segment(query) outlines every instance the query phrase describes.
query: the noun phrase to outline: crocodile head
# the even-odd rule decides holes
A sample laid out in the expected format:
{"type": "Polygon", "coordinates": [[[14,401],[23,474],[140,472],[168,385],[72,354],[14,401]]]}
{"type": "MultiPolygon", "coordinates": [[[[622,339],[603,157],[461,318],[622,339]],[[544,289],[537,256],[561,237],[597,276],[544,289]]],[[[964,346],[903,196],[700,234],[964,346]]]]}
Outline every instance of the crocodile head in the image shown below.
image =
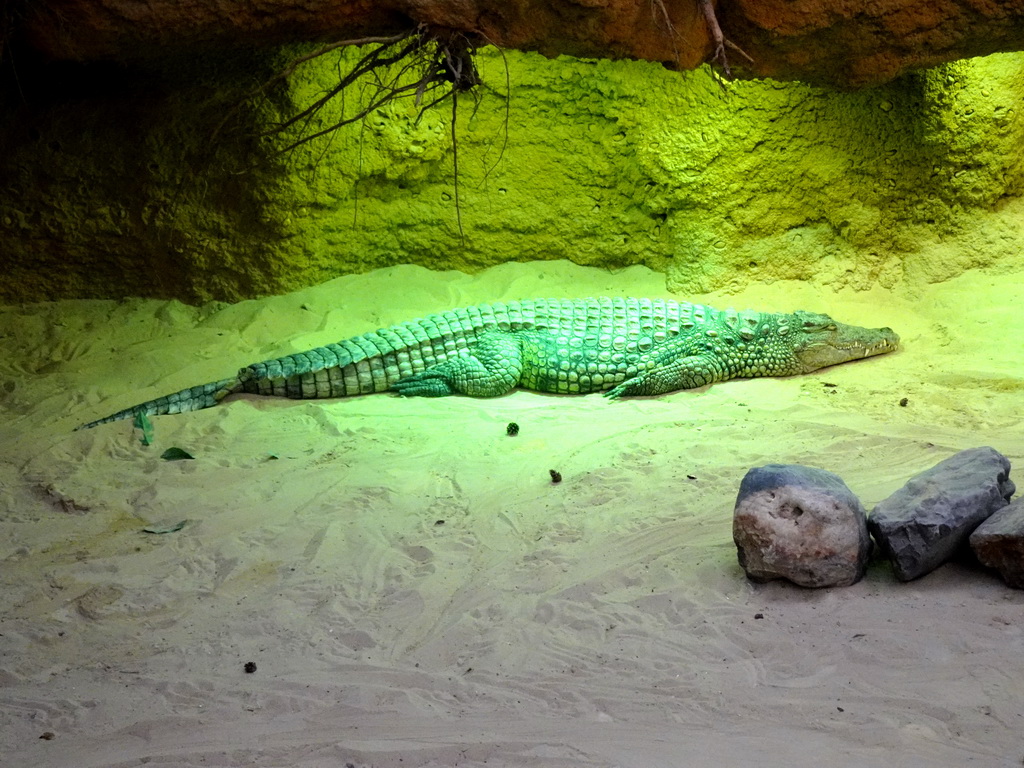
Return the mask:
{"type": "Polygon", "coordinates": [[[899,336],[888,327],[873,329],[849,325],[834,321],[828,315],[799,311],[792,315],[792,323],[789,330],[793,352],[804,374],[824,367],[894,351],[899,347],[899,336]]]}

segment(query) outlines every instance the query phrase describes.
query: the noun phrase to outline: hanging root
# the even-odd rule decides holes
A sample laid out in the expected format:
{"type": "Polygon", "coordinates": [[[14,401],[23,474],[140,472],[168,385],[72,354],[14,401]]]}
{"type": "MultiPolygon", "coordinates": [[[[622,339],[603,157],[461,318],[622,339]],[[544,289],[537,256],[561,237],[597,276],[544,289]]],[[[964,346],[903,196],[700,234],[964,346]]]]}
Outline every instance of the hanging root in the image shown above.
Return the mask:
{"type": "MultiPolygon", "coordinates": [[[[272,135],[302,124],[306,125],[328,104],[361,78],[369,76],[373,82],[369,99],[356,113],[315,131],[300,131],[300,136],[277,151],[284,153],[345,126],[362,120],[375,111],[392,102],[413,97],[421,116],[428,109],[459,93],[467,91],[481,83],[472,58],[475,53],[475,45],[466,35],[448,30],[431,30],[421,25],[415,29],[392,37],[377,40],[378,45],[360,58],[334,86],[314,102],[266,132],[272,135]]],[[[330,45],[298,60],[273,78],[271,83],[287,77],[300,64],[320,56],[343,45],[357,44],[358,40],[330,45]]]]}
{"type": "Polygon", "coordinates": [[[243,104],[257,98],[267,98],[274,88],[287,80],[303,65],[340,48],[350,46],[366,46],[365,53],[339,73],[338,79],[327,91],[298,111],[257,135],[264,137],[288,133],[291,140],[274,150],[274,155],[282,155],[350,124],[360,122],[377,110],[402,99],[412,99],[418,110],[417,121],[429,109],[452,98],[451,126],[455,180],[455,197],[458,228],[463,238],[458,181],[458,151],[456,135],[457,98],[459,94],[470,91],[482,83],[474,62],[476,44],[472,36],[457,31],[420,26],[391,36],[365,38],[333,42],[294,60],[255,89],[226,113],[210,139],[215,139],[227,123],[236,115],[243,104]],[[343,108],[340,117],[324,127],[317,121],[321,111],[336,99],[342,99],[352,86],[360,87],[368,96],[354,113],[346,116],[343,108]]]}
{"type": "Polygon", "coordinates": [[[732,73],[726,53],[726,48],[735,51],[749,63],[753,64],[753,59],[740,48],[725,37],[717,19],[712,0],[697,0],[699,6],[708,28],[713,44],[713,52],[709,59],[710,63],[719,67],[727,78],[732,79],[732,73]]]}
{"type": "Polygon", "coordinates": [[[433,29],[421,26],[388,37],[371,37],[333,42],[294,60],[255,89],[227,113],[214,133],[215,138],[244,102],[268,95],[274,87],[285,81],[303,65],[342,47],[355,46],[373,46],[339,76],[336,83],[317,99],[286,119],[271,127],[261,135],[275,135],[295,128],[298,137],[275,151],[283,154],[347,125],[358,122],[390,103],[406,98],[413,98],[422,115],[425,110],[480,84],[479,77],[473,61],[476,46],[467,35],[449,30],[433,29]],[[315,130],[307,129],[323,109],[365,77],[370,81],[369,98],[356,112],[315,130]]]}
{"type": "Polygon", "coordinates": [[[672,39],[676,39],[678,35],[667,8],[664,3],[664,0],[650,0],[650,5],[652,20],[656,26],[663,25],[672,39]]]}
{"type": "Polygon", "coordinates": [[[667,8],[664,3],[664,0],[650,0],[650,7],[652,19],[655,27],[663,25],[672,43],[674,56],[676,60],[680,59],[677,44],[679,36],[667,8]]]}

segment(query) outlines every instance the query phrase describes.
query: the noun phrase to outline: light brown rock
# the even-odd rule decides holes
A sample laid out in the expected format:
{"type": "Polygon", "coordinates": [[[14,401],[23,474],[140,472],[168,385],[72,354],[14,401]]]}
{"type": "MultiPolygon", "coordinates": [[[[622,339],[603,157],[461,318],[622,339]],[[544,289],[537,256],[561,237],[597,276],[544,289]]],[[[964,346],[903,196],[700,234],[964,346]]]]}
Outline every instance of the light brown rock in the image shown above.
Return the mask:
{"type": "Polygon", "coordinates": [[[740,564],[753,581],[766,581],[782,578],[804,587],[848,586],[863,577],[871,547],[863,505],[838,476],[825,470],[797,465],[774,465],[750,469],[742,482],[734,511],[733,533],[740,564]]]}

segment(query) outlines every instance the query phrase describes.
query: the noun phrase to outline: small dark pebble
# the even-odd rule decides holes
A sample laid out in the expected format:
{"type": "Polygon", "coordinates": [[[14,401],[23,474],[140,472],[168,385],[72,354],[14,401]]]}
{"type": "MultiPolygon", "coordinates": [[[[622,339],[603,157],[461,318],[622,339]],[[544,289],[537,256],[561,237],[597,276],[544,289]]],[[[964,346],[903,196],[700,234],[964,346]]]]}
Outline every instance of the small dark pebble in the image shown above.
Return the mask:
{"type": "Polygon", "coordinates": [[[907,406],[909,402],[908,398],[904,397],[899,401],[899,405],[902,407],[906,407],[907,406]]]}
{"type": "Polygon", "coordinates": [[[250,674],[254,673],[257,669],[257,665],[253,662],[245,662],[244,669],[245,673],[250,674]]]}
{"type": "Polygon", "coordinates": [[[445,520],[441,519],[435,521],[435,526],[440,526],[445,524],[445,520]]]}
{"type": "Polygon", "coordinates": [[[757,613],[754,615],[754,619],[760,620],[758,619],[763,619],[764,617],[763,613],[757,613]]]}
{"type": "Polygon", "coordinates": [[[506,429],[506,434],[511,437],[518,435],[519,431],[519,425],[515,422],[509,422],[506,429]]]}
{"type": "Polygon", "coordinates": [[[39,738],[45,740],[53,740],[55,737],[55,733],[48,731],[40,735],[39,738]]]}
{"type": "Polygon", "coordinates": [[[552,469],[549,471],[552,483],[559,483],[562,481],[562,477],[561,473],[556,470],[552,469]]]}
{"type": "Polygon", "coordinates": [[[834,383],[823,382],[822,386],[826,388],[836,388],[838,385],[834,383]]]}
{"type": "Polygon", "coordinates": [[[844,708],[837,706],[837,710],[840,712],[845,712],[844,708]]]}
{"type": "Polygon", "coordinates": [[[690,480],[695,480],[697,479],[696,476],[689,474],[687,474],[686,477],[690,480]]]}

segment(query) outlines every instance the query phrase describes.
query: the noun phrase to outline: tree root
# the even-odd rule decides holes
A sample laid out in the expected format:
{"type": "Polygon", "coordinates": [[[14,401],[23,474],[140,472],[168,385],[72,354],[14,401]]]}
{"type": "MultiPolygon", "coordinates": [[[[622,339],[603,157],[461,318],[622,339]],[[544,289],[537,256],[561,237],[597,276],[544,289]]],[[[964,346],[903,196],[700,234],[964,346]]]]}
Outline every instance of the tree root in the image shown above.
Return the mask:
{"type": "Polygon", "coordinates": [[[394,101],[411,97],[421,113],[448,98],[472,89],[481,83],[473,59],[475,44],[469,37],[458,31],[430,29],[422,25],[392,36],[365,38],[333,42],[294,60],[243,98],[230,109],[215,130],[212,138],[216,138],[244,104],[267,96],[274,87],[288,80],[300,66],[339,48],[351,46],[369,46],[368,50],[341,75],[333,86],[311,103],[261,134],[265,137],[296,129],[300,135],[285,146],[275,150],[275,154],[285,154],[302,145],[347,125],[361,121],[373,112],[394,101]],[[371,83],[369,100],[355,113],[318,130],[306,131],[322,109],[363,78],[371,83]]]}
{"type": "Polygon", "coordinates": [[[366,46],[361,56],[339,73],[337,81],[324,93],[280,122],[259,133],[256,137],[289,136],[284,145],[273,149],[272,156],[282,155],[348,125],[359,122],[390,103],[410,98],[418,110],[417,121],[428,110],[450,98],[452,106],[451,119],[456,214],[458,230],[463,240],[459,186],[458,145],[456,131],[459,95],[471,91],[482,84],[474,60],[477,41],[474,36],[455,30],[432,28],[420,25],[391,36],[378,36],[332,42],[293,60],[229,109],[215,129],[211,138],[211,145],[246,104],[258,99],[266,99],[274,88],[287,81],[303,65],[340,48],[352,46],[366,46]],[[354,114],[344,115],[323,127],[314,128],[323,109],[337,99],[343,99],[347,89],[365,85],[368,95],[354,114]]]}
{"type": "Polygon", "coordinates": [[[699,6],[708,28],[713,44],[713,51],[709,59],[710,63],[718,66],[728,79],[732,79],[733,76],[726,53],[727,48],[736,52],[752,65],[753,59],[740,48],[725,37],[719,24],[712,0],[697,0],[699,6]]]}

